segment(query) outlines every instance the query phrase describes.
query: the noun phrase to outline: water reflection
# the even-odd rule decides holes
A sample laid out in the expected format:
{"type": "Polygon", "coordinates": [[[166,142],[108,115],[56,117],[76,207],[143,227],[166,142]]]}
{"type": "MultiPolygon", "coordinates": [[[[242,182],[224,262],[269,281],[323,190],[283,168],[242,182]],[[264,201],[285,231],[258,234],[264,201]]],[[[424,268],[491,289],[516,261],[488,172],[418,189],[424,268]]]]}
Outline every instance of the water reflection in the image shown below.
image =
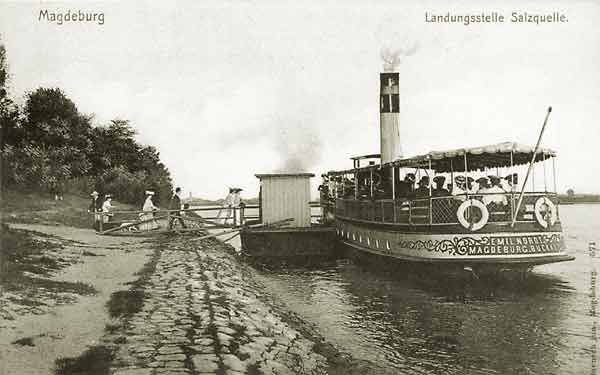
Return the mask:
{"type": "MultiPolygon", "coordinates": [[[[313,267],[273,270],[264,273],[264,282],[296,312],[317,325],[327,340],[358,358],[370,361],[384,369],[410,374],[492,374],[595,374],[597,353],[596,288],[593,270],[598,259],[589,258],[586,245],[593,234],[591,224],[600,222],[600,206],[595,209],[596,220],[583,225],[577,220],[573,226],[567,225],[567,243],[577,256],[574,262],[539,267],[527,280],[507,280],[503,282],[479,282],[463,277],[416,276],[410,269],[395,269],[391,271],[344,260],[313,267]]],[[[578,207],[560,208],[563,220],[577,218],[578,207]]],[[[582,215],[591,215],[587,210],[582,215]]]]}

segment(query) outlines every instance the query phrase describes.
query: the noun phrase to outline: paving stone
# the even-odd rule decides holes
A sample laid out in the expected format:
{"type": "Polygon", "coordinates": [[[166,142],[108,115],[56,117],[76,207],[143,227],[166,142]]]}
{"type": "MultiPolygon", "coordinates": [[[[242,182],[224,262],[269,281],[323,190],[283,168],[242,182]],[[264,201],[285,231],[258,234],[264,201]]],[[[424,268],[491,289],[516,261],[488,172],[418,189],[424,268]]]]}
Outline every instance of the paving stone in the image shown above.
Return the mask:
{"type": "Polygon", "coordinates": [[[237,331],[229,327],[220,327],[219,329],[218,327],[218,332],[220,332],[228,335],[233,336],[237,334],[237,331]]]}
{"type": "Polygon", "coordinates": [[[164,355],[159,355],[154,358],[158,361],[184,361],[186,358],[185,354],[168,354],[164,355]]]}
{"type": "Polygon", "coordinates": [[[158,351],[159,354],[174,354],[183,353],[183,349],[181,347],[177,346],[164,346],[158,349],[158,351]]]}
{"type": "Polygon", "coordinates": [[[247,367],[245,363],[242,362],[239,358],[232,354],[222,354],[221,357],[224,365],[228,368],[235,371],[245,371],[247,367]]]}
{"type": "Polygon", "coordinates": [[[209,338],[198,338],[200,339],[195,339],[194,342],[195,344],[207,346],[212,345],[214,345],[214,340],[209,338]]]}
{"type": "Polygon", "coordinates": [[[193,346],[188,346],[188,348],[200,354],[213,354],[216,352],[215,351],[214,347],[210,346],[196,345],[191,345],[193,346]]]}
{"type": "Polygon", "coordinates": [[[142,368],[128,368],[126,369],[119,369],[112,372],[112,375],[152,375],[152,369],[142,368]]]}
{"type": "Polygon", "coordinates": [[[208,372],[217,371],[219,367],[218,363],[215,361],[205,358],[203,354],[199,354],[201,355],[196,355],[192,357],[192,360],[195,370],[201,373],[204,372],[208,372]]]}

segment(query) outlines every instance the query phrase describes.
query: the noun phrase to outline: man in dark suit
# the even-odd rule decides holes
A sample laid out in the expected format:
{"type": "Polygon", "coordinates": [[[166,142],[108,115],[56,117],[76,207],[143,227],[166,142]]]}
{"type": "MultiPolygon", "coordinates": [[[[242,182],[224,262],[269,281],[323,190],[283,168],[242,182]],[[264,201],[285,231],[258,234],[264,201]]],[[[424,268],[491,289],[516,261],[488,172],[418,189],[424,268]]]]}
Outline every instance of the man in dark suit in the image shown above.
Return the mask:
{"type": "MultiPolygon", "coordinates": [[[[169,205],[169,210],[180,210],[182,205],[181,203],[181,199],[179,195],[181,192],[181,187],[176,187],[175,192],[171,198],[169,205]]],[[[171,230],[173,226],[173,221],[178,220],[183,228],[187,228],[186,227],[185,223],[181,217],[181,211],[177,211],[175,212],[171,212],[170,215],[174,215],[179,217],[170,217],[168,227],[169,230],[171,230]]]]}
{"type": "Polygon", "coordinates": [[[98,233],[100,225],[101,215],[95,213],[97,212],[101,212],[102,210],[102,201],[103,200],[99,199],[99,195],[97,191],[94,191],[90,194],[92,197],[90,204],[88,208],[88,213],[94,213],[94,228],[98,233]]]}

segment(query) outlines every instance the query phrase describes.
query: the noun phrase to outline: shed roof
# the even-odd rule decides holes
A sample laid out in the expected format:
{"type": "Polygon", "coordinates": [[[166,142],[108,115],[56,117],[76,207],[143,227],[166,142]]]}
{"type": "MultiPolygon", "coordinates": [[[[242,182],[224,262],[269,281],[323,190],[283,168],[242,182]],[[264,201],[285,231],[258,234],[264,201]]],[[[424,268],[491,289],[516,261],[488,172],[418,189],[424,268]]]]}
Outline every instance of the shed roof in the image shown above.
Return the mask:
{"type": "Polygon", "coordinates": [[[308,178],[316,176],[312,173],[308,173],[302,172],[304,173],[281,173],[261,174],[255,174],[255,177],[260,178],[258,179],[267,178],[290,177],[304,177],[308,178]]]}

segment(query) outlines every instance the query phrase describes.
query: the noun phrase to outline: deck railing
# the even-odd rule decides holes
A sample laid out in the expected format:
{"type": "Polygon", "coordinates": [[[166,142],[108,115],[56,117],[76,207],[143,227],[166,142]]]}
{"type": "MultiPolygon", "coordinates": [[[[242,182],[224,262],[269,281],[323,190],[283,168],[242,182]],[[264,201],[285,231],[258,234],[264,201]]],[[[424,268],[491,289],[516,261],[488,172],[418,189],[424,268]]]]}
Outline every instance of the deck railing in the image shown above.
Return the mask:
{"type": "MultiPolygon", "coordinates": [[[[388,224],[425,225],[452,225],[459,224],[457,213],[459,206],[465,201],[473,198],[481,201],[484,196],[504,196],[506,204],[490,203],[486,205],[489,213],[488,222],[497,223],[510,223],[513,213],[516,208],[519,193],[496,193],[464,194],[455,196],[429,197],[408,200],[396,199],[397,200],[387,199],[378,200],[360,199],[336,198],[334,207],[336,216],[344,217],[369,222],[388,224]]],[[[538,192],[530,192],[524,194],[523,202],[516,219],[517,223],[535,222],[534,211],[534,204],[539,197],[545,196],[558,206],[558,197],[556,193],[538,192]]]]}

